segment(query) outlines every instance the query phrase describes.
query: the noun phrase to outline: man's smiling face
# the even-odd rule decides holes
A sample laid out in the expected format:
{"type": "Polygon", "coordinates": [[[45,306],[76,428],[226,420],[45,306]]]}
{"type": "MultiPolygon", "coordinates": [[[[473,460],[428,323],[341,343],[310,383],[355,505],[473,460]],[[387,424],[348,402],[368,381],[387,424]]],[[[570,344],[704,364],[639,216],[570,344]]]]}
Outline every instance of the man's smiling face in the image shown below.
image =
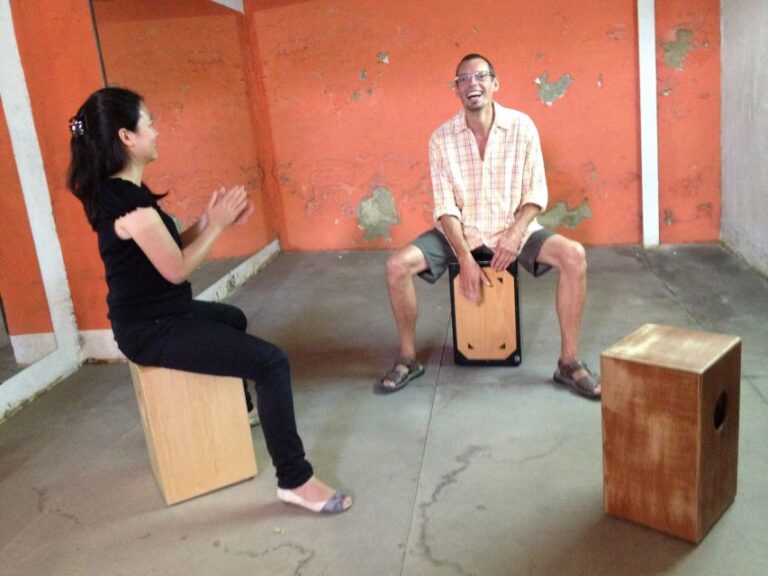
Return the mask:
{"type": "Polygon", "coordinates": [[[459,67],[455,83],[455,90],[457,95],[461,100],[466,110],[471,111],[481,110],[493,102],[493,93],[499,89],[498,81],[490,72],[488,63],[478,57],[464,62],[459,67]]]}

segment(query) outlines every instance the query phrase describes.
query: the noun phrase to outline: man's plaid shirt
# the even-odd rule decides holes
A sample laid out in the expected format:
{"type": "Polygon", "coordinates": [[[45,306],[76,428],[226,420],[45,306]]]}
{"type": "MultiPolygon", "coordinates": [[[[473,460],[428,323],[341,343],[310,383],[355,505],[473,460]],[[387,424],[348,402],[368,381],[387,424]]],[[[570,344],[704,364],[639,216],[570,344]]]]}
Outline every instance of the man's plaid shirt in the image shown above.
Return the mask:
{"type": "MultiPolygon", "coordinates": [[[[495,115],[486,146],[484,159],[481,159],[474,135],[467,126],[464,109],[443,124],[432,134],[429,144],[430,165],[434,198],[434,216],[437,222],[442,215],[454,215],[462,222],[464,235],[471,250],[483,245],[494,249],[501,233],[514,223],[514,214],[520,206],[531,202],[545,210],[548,196],[543,158],[537,130],[529,116],[494,103],[495,115]]],[[[523,245],[532,232],[542,228],[534,218],[523,238],[523,245]]]]}

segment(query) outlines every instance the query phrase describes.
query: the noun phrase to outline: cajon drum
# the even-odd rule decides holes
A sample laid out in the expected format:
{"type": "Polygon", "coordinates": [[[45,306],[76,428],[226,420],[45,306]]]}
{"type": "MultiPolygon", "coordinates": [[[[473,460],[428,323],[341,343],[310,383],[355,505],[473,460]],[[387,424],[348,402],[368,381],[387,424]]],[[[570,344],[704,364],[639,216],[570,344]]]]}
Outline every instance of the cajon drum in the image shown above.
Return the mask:
{"type": "Polygon", "coordinates": [[[695,543],[701,540],[735,498],[737,483],[741,342],[739,337],[647,324],[603,352],[601,356],[604,477],[604,504],[606,512],[695,543]]]}
{"type": "Polygon", "coordinates": [[[477,261],[482,270],[492,282],[492,287],[482,286],[480,305],[469,302],[461,293],[460,276],[460,268],[458,262],[450,262],[449,267],[450,290],[454,347],[454,363],[461,365],[497,365],[518,366],[521,361],[521,351],[519,301],[519,289],[517,279],[517,262],[515,261],[505,270],[497,272],[490,268],[490,260],[477,261]]]}
{"type": "Polygon", "coordinates": [[[257,471],[250,428],[248,420],[242,380],[153,367],[142,367],[129,362],[152,469],[167,505],[173,504],[254,477],[257,471]]]}

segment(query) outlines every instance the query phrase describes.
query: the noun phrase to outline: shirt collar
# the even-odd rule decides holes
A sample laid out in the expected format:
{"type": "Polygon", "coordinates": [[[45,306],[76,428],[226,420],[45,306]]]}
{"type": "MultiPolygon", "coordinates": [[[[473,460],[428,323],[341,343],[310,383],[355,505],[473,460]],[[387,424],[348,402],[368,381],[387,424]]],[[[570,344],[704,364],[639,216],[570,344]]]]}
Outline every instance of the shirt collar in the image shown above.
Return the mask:
{"type": "MultiPolygon", "coordinates": [[[[512,119],[508,109],[495,102],[493,104],[495,113],[494,120],[490,130],[492,130],[497,127],[506,130],[510,129],[512,124],[512,119]]],[[[463,109],[455,116],[453,131],[456,135],[466,130],[469,130],[466,120],[466,113],[463,109]]]]}

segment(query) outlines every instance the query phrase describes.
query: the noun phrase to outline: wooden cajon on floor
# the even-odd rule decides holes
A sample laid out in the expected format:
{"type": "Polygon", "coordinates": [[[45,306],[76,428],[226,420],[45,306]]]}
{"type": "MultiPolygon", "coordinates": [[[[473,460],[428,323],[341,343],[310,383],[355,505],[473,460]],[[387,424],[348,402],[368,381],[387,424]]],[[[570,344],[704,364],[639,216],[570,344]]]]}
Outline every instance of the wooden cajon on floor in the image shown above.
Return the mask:
{"type": "Polygon", "coordinates": [[[142,367],[129,362],[152,469],[168,506],[255,476],[257,469],[245,400],[242,380],[153,367],[142,367]]]}
{"type": "Polygon", "coordinates": [[[449,263],[449,271],[454,349],[454,363],[461,365],[501,365],[518,366],[521,361],[521,351],[519,301],[519,288],[517,280],[517,262],[515,261],[505,270],[497,272],[490,268],[490,261],[477,261],[482,270],[492,282],[492,287],[482,286],[482,298],[479,305],[469,301],[462,295],[460,269],[457,262],[449,263]]]}
{"type": "Polygon", "coordinates": [[[739,337],[647,324],[603,352],[601,356],[604,477],[604,503],[606,512],[696,543],[702,539],[735,498],[737,483],[741,342],[739,337]]]}

